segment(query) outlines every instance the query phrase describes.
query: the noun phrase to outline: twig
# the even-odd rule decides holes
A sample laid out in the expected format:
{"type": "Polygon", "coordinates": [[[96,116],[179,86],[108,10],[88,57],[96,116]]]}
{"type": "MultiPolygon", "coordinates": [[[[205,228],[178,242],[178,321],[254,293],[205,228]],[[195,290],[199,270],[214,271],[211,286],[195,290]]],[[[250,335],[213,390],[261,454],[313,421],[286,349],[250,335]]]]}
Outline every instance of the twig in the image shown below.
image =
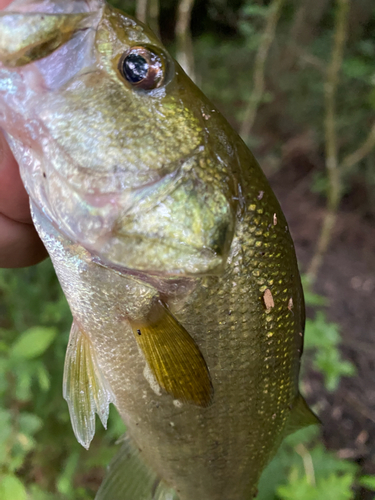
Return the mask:
{"type": "Polygon", "coordinates": [[[159,10],[160,12],[159,0],[136,0],[136,17],[142,22],[149,25],[150,27],[157,36],[159,36],[159,10]]]}
{"type": "Polygon", "coordinates": [[[192,11],[194,4],[194,0],[180,0],[178,5],[176,26],[175,30],[177,47],[177,59],[184,70],[194,81],[195,79],[195,75],[193,46],[190,28],[192,11]]]}
{"type": "Polygon", "coordinates": [[[319,269],[322,263],[323,257],[330,243],[333,229],[336,221],[337,211],[341,196],[341,181],[338,154],[338,149],[336,129],[336,95],[339,82],[339,75],[343,60],[344,51],[347,35],[348,16],[349,12],[350,0],[337,0],[337,5],[335,19],[334,41],[331,59],[324,88],[325,96],[325,123],[326,165],[329,184],[327,204],[327,211],[323,221],[321,232],[318,241],[315,253],[310,264],[307,274],[311,282],[315,281],[319,269]]]}
{"type": "Polygon", "coordinates": [[[148,0],[137,0],[136,5],[136,16],[141,22],[145,23],[147,22],[148,4],[148,0]]]}
{"type": "Polygon", "coordinates": [[[159,0],[149,0],[148,22],[149,25],[153,32],[159,37],[160,37],[159,21],[160,7],[159,0]]]}
{"type": "Polygon", "coordinates": [[[295,451],[301,456],[303,463],[308,484],[314,486],[315,486],[316,482],[315,477],[315,473],[314,466],[311,455],[306,447],[301,443],[300,443],[295,447],[295,451]]]}
{"type": "Polygon", "coordinates": [[[323,60],[319,58],[308,52],[301,47],[292,44],[288,44],[289,52],[295,54],[299,59],[305,63],[315,67],[317,69],[322,73],[326,74],[327,69],[325,64],[323,60]]]}
{"type": "Polygon", "coordinates": [[[360,147],[355,151],[344,158],[342,162],[342,167],[344,171],[350,170],[354,165],[358,163],[368,155],[375,147],[375,122],[374,122],[367,137],[360,147]]]}
{"type": "Polygon", "coordinates": [[[265,86],[265,65],[269,50],[274,39],[277,25],[285,0],[272,0],[270,6],[262,39],[257,52],[255,62],[253,82],[253,90],[248,104],[245,113],[240,132],[240,134],[245,141],[249,136],[255,120],[256,114],[264,92],[265,86]]]}

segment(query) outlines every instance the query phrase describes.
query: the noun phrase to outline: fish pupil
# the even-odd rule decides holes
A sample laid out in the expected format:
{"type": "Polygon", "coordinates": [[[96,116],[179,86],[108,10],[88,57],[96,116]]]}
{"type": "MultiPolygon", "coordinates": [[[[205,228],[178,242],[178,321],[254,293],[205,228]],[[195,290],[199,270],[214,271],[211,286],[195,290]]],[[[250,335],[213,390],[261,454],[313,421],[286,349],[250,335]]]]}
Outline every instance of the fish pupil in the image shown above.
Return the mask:
{"type": "Polygon", "coordinates": [[[147,77],[149,69],[149,64],[145,58],[138,54],[129,54],[125,59],[123,65],[123,71],[125,78],[131,83],[139,83],[147,77]]]}

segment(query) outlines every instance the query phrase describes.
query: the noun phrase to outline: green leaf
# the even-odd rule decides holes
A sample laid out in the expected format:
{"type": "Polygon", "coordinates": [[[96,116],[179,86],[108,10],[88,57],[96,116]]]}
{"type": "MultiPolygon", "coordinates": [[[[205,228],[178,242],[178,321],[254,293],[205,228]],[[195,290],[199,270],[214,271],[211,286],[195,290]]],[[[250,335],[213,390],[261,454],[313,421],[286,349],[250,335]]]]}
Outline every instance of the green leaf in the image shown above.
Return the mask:
{"type": "Polygon", "coordinates": [[[355,463],[348,460],[338,458],[335,454],[326,450],[322,443],[317,443],[310,452],[314,467],[315,475],[318,479],[327,477],[331,475],[339,475],[349,473],[355,475],[358,469],[358,465],[355,463]]]}
{"type": "Polygon", "coordinates": [[[267,7],[259,5],[252,3],[248,3],[250,4],[245,5],[242,10],[242,15],[247,16],[262,17],[266,17],[269,11],[267,7]]]}
{"type": "Polygon", "coordinates": [[[32,379],[32,370],[29,365],[29,363],[25,363],[21,366],[17,366],[17,370],[15,372],[16,383],[15,392],[13,396],[16,400],[25,402],[30,400],[32,397],[31,389],[32,379]]]}
{"type": "Polygon", "coordinates": [[[33,327],[25,331],[12,346],[10,353],[13,358],[32,359],[42,355],[49,347],[57,335],[57,329],[38,326],[37,327],[33,327]]]}
{"type": "Polygon", "coordinates": [[[367,81],[373,71],[373,61],[366,61],[365,59],[356,57],[347,57],[343,62],[343,72],[347,77],[359,79],[367,81]]]}
{"type": "Polygon", "coordinates": [[[315,484],[306,476],[300,477],[292,471],[289,484],[280,486],[276,491],[282,500],[340,500],[350,500],[354,498],[354,494],[351,488],[354,481],[354,475],[349,473],[342,475],[338,475],[332,474],[328,477],[320,479],[315,484]]]}
{"type": "Polygon", "coordinates": [[[42,490],[38,485],[33,484],[31,485],[30,485],[28,493],[29,493],[29,499],[32,500],[61,500],[61,496],[56,495],[42,490]]]}
{"type": "Polygon", "coordinates": [[[45,366],[42,363],[37,365],[37,377],[39,384],[40,387],[43,392],[47,392],[49,390],[50,386],[50,376],[45,366]]]}
{"type": "Polygon", "coordinates": [[[370,490],[375,491],[375,476],[372,476],[368,475],[366,476],[362,476],[359,481],[359,484],[364,487],[370,490]]]}
{"type": "Polygon", "coordinates": [[[75,452],[70,455],[67,461],[64,469],[57,482],[57,488],[60,493],[66,496],[70,494],[74,494],[73,483],[73,479],[76,472],[79,460],[80,452],[75,452]]]}
{"type": "Polygon", "coordinates": [[[314,366],[325,375],[325,386],[327,390],[331,392],[335,391],[338,387],[341,376],[353,376],[356,372],[354,365],[348,361],[342,359],[337,348],[331,349],[320,350],[317,354],[314,361],[314,366]]]}
{"type": "Polygon", "coordinates": [[[27,500],[27,493],[25,488],[21,481],[17,477],[13,475],[7,475],[3,476],[0,476],[0,500],[27,500]]]}
{"type": "Polygon", "coordinates": [[[31,413],[26,412],[22,412],[19,416],[18,422],[21,432],[30,436],[34,435],[38,431],[42,428],[43,424],[43,420],[36,415],[31,413]]]}
{"type": "Polygon", "coordinates": [[[306,349],[315,347],[320,348],[330,348],[338,345],[341,339],[338,325],[327,321],[326,316],[322,311],[318,311],[314,319],[315,320],[307,319],[306,323],[305,344],[306,349]]]}
{"type": "Polygon", "coordinates": [[[8,346],[5,342],[1,341],[0,342],[0,352],[6,352],[8,350],[8,346]]]}
{"type": "Polygon", "coordinates": [[[368,102],[370,106],[374,109],[375,109],[375,88],[371,90],[368,96],[368,102]]]}

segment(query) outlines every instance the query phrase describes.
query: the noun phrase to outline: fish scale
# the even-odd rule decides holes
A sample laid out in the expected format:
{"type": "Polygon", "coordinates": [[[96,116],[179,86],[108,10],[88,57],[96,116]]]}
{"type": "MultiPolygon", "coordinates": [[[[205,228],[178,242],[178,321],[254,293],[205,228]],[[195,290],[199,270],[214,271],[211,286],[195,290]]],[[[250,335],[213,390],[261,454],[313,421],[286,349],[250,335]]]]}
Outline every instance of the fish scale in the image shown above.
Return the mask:
{"type": "Polygon", "coordinates": [[[105,426],[110,404],[114,404],[127,426],[127,432],[95,500],[249,500],[255,495],[262,470],[275,453],[283,437],[294,430],[318,422],[298,392],[298,377],[304,325],[304,302],[292,239],[279,205],[254,157],[222,116],[189,79],[148,28],[100,0],[18,0],[0,15],[0,124],[19,163],[22,178],[30,196],[34,223],[51,257],[74,318],[65,361],[63,394],[68,403],[73,429],[79,442],[88,449],[95,432],[95,412],[105,426]],[[145,68],[146,77],[128,79],[122,68],[128,57],[145,68]]]}

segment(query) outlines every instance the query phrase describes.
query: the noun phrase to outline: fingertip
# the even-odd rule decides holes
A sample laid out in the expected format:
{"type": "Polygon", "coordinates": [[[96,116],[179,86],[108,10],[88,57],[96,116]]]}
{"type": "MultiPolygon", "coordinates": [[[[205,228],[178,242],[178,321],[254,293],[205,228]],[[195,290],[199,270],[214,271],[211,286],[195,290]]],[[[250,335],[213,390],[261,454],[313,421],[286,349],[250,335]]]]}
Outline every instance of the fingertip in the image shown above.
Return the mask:
{"type": "Polygon", "coordinates": [[[6,7],[10,4],[12,0],[0,0],[0,9],[4,9],[6,7]]]}
{"type": "Polygon", "coordinates": [[[30,213],[29,202],[29,198],[26,192],[21,179],[18,165],[12,154],[8,145],[2,133],[0,132],[0,213],[10,218],[19,222],[28,223],[32,222],[30,213]]]}
{"type": "Polygon", "coordinates": [[[1,214],[0,215],[0,268],[18,268],[30,266],[38,263],[45,259],[48,254],[33,225],[14,221],[1,214]]]}

